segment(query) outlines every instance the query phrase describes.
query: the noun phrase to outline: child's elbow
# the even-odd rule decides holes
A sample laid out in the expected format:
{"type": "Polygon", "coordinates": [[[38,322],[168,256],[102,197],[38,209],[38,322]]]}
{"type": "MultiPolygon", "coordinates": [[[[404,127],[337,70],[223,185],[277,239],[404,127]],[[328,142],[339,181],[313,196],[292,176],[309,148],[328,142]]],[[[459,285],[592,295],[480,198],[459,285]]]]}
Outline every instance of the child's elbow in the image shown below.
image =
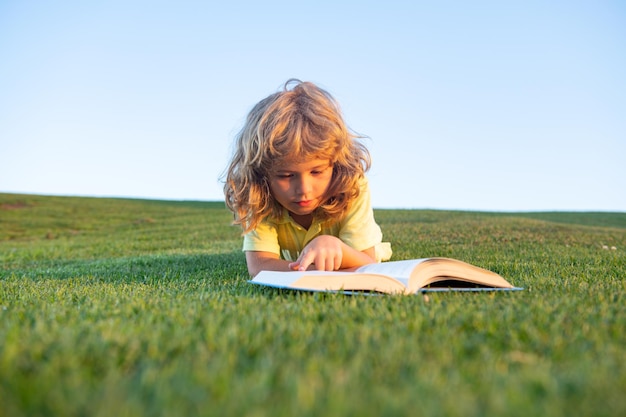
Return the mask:
{"type": "Polygon", "coordinates": [[[256,266],[248,265],[248,272],[251,277],[255,277],[262,269],[261,268],[256,266]]]}

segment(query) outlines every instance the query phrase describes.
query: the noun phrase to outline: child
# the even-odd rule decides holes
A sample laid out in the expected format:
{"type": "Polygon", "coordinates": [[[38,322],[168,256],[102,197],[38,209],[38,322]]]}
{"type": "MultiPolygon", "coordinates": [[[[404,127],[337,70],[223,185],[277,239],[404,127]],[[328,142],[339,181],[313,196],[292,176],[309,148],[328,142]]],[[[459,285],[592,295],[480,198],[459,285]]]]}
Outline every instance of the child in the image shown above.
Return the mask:
{"type": "Polygon", "coordinates": [[[283,90],[269,96],[254,106],[248,115],[244,126],[236,137],[234,154],[227,170],[224,188],[226,205],[234,214],[234,223],[242,226],[244,237],[243,248],[250,274],[254,276],[261,270],[335,270],[353,268],[365,264],[389,259],[391,255],[390,245],[382,242],[382,233],[374,218],[371,206],[369,188],[365,175],[370,166],[370,154],[346,126],[337,103],[330,94],[312,83],[291,79],[285,83],[283,90]]]}

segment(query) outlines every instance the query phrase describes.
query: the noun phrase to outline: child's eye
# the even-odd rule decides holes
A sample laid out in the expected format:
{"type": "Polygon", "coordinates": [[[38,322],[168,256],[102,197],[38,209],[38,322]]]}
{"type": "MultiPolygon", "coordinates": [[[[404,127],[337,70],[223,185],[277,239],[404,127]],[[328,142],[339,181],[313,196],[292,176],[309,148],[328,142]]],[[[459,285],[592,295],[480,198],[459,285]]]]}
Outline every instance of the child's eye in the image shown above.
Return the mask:
{"type": "Polygon", "coordinates": [[[312,170],[311,173],[313,175],[319,175],[325,173],[327,169],[326,168],[324,169],[320,169],[312,170]]]}

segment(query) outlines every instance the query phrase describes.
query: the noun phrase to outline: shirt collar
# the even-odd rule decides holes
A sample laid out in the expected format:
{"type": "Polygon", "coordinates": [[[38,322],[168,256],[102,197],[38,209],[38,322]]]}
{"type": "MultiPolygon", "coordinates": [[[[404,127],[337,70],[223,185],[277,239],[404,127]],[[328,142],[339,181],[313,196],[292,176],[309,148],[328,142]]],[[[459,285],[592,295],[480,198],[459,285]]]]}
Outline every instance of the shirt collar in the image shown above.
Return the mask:
{"type": "MultiPolygon", "coordinates": [[[[290,223],[297,227],[303,228],[297,223],[289,214],[288,210],[282,208],[280,217],[274,220],[275,224],[286,224],[290,223]]],[[[314,216],[313,221],[309,230],[314,230],[319,229],[324,222],[320,220],[317,216],[314,216]]]]}

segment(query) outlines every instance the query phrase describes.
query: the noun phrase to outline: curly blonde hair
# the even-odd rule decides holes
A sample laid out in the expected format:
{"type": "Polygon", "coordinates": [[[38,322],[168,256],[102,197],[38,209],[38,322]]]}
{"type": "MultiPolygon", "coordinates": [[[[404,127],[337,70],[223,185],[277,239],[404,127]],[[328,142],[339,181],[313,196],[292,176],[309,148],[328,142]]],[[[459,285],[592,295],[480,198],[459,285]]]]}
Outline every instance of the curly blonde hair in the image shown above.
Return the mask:
{"type": "Polygon", "coordinates": [[[269,216],[276,218],[281,216],[283,208],[273,197],[270,191],[268,176],[275,165],[281,161],[314,157],[331,161],[333,168],[332,177],[323,203],[316,210],[316,216],[324,220],[340,220],[360,193],[359,183],[372,162],[367,148],[356,139],[362,138],[346,126],[338,103],[328,92],[312,83],[291,79],[284,84],[283,89],[258,102],[249,113],[242,129],[235,137],[235,149],[230,163],[226,171],[224,189],[226,206],[234,213],[234,224],[241,225],[244,234],[255,229],[259,222],[269,216]]]}

